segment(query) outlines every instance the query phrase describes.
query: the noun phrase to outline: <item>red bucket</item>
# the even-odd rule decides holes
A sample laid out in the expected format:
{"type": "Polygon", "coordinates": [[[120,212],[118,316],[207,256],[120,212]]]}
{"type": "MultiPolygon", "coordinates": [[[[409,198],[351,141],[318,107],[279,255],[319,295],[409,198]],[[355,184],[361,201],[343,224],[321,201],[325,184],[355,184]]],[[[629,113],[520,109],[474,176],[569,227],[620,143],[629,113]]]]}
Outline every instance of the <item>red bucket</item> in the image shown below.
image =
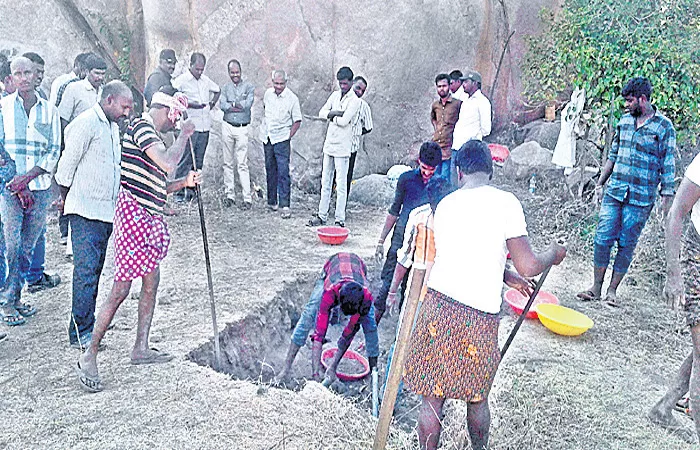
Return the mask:
{"type": "Polygon", "coordinates": [[[323,243],[331,245],[338,245],[343,243],[347,238],[349,234],[349,230],[347,228],[336,226],[329,226],[325,227],[321,227],[317,229],[317,234],[319,238],[323,243]]]}

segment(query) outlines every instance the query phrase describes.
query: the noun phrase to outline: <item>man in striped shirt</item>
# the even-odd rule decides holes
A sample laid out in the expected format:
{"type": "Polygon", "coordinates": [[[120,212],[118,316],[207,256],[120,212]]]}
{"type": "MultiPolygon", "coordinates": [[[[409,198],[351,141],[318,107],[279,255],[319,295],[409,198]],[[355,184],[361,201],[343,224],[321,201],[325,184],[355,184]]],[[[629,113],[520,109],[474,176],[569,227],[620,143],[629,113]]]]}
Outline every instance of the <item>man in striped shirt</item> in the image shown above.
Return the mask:
{"type": "Polygon", "coordinates": [[[50,103],[57,107],[60,103],[66,88],[69,84],[80,80],[84,78],[86,74],[85,63],[86,58],[91,53],[81,53],[75,57],[74,61],[73,70],[70,72],[59,76],[54,79],[52,83],[49,98],[50,103]]]}
{"type": "Polygon", "coordinates": [[[149,347],[149,336],[160,278],[160,263],[167,254],[170,242],[170,236],[162,214],[168,193],[189,187],[194,187],[201,182],[201,172],[190,171],[187,176],[173,181],[167,181],[169,175],[174,173],[184,152],[189,139],[195,131],[195,124],[189,120],[182,123],[180,135],[168,150],[158,134],[173,130],[177,121],[186,108],[186,98],[180,94],[172,97],[162,92],[156,92],[152,97],[150,110],[131,122],[124,136],[122,151],[121,187],[118,196],[114,222],[115,266],[114,284],[106,301],[97,318],[88,348],[78,363],[77,371],[81,387],[91,393],[103,390],[98,371],[96,359],[100,344],[118,308],[128,295],[133,279],[142,278],[142,284],[135,344],[131,353],[131,365],[164,363],[173,359],[173,355],[149,347]]]}
{"type": "Polygon", "coordinates": [[[0,130],[0,139],[9,155],[16,162],[16,175],[9,183],[0,197],[0,216],[2,220],[7,248],[8,278],[0,297],[0,315],[5,323],[12,326],[25,324],[25,317],[36,314],[36,308],[21,302],[21,291],[24,281],[19,267],[30,258],[32,250],[46,225],[46,212],[51,200],[51,175],[57,164],[61,140],[59,115],[55,107],[37,96],[35,88],[35,70],[32,62],[23,56],[12,60],[11,69],[14,83],[18,91],[0,100],[3,121],[0,130]]]}
{"type": "Polygon", "coordinates": [[[91,108],[79,115],[65,130],[66,138],[65,148],[59,161],[55,179],[60,189],[64,205],[63,212],[71,224],[74,259],[72,309],[69,331],[70,346],[84,350],[90,342],[94,324],[95,310],[99,281],[105,259],[108,241],[112,233],[112,225],[120,183],[121,148],[118,122],[126,120],[133,106],[131,90],[121,81],[113,81],[104,86],[100,101],[91,108]]]}
{"type": "Polygon", "coordinates": [[[366,91],[367,87],[367,82],[365,78],[361,76],[354,77],[353,89],[360,102],[360,107],[353,120],[352,126],[353,133],[350,160],[349,161],[347,179],[347,193],[348,197],[353,176],[354,168],[358,150],[365,150],[365,140],[364,136],[372,131],[373,125],[371,111],[370,107],[366,101],[362,98],[366,91]]]}

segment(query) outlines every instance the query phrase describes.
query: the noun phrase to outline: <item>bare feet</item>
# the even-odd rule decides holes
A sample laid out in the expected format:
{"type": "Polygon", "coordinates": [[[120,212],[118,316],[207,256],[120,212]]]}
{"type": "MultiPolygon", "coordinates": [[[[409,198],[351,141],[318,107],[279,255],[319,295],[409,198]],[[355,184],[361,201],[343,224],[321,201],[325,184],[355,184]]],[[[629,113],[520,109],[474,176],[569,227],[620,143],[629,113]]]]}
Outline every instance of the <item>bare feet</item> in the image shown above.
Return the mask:
{"type": "Polygon", "coordinates": [[[648,419],[653,423],[665,429],[671,433],[679,437],[689,443],[696,443],[695,437],[693,432],[683,425],[673,416],[671,411],[662,411],[657,403],[647,414],[648,419]]]}

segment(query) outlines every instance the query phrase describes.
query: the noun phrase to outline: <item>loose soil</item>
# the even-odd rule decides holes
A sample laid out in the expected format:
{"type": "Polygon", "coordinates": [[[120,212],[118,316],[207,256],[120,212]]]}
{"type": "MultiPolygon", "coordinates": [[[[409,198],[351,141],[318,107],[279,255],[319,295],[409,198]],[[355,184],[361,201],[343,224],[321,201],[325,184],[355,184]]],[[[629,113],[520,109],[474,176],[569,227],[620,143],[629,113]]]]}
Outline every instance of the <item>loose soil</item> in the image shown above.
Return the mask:
{"type": "MultiPolygon", "coordinates": [[[[65,282],[53,290],[24,296],[41,309],[24,327],[6,329],[10,336],[0,343],[0,409],[5,419],[0,448],[85,448],[370,449],[375,424],[361,395],[343,398],[310,381],[297,391],[271,387],[264,381],[279,368],[279,362],[269,355],[285,352],[291,327],[291,311],[303,304],[325,259],[338,250],[353,251],[370,260],[385,216],[384,210],[352,206],[347,221],[351,234],[341,247],[324,246],[304,224],[318,203],[316,198],[294,198],[294,218],[286,221],[267,211],[259,200],[252,211],[222,208],[217,192],[204,192],[217,305],[224,342],[245,340],[253,347],[249,353],[227,354],[230,366],[238,365],[237,378],[196,363],[212,337],[206,279],[196,204],[179,207],[179,215],[168,219],[173,237],[171,251],[164,262],[151,340],[154,346],[179,356],[172,363],[156,366],[129,366],[129,358],[137,315],[137,298],[126,300],[105,340],[109,347],[98,357],[105,392],[91,395],[80,391],[73,369],[79,355],[68,346],[67,329],[71,297],[71,263],[64,258],[55,223],[49,225],[47,270],[59,273],[65,282]]],[[[581,310],[595,321],[594,329],[576,339],[554,335],[535,321],[527,320],[500,366],[491,396],[493,449],[689,449],[693,446],[651,424],[644,415],[661,395],[691,346],[681,318],[663,305],[657,273],[642,265],[635,266],[618,294],[624,307],[612,311],[596,303],[576,302],[575,293],[589,286],[591,252],[580,244],[565,262],[551,272],[544,288],[558,296],[562,304],[581,310]]],[[[562,214],[572,212],[545,191],[530,196],[522,185],[509,186],[523,202],[534,244],[541,249],[558,231],[585,235],[589,223],[571,226],[571,221],[561,221],[562,214]]],[[[465,405],[451,401],[447,407],[442,449],[466,447],[465,405]]],[[[415,409],[408,408],[390,436],[389,449],[411,449],[416,447],[415,431],[405,425],[417,415],[415,409]]],[[[663,244],[652,225],[643,235],[641,255],[648,255],[663,244]]],[[[111,253],[101,282],[99,302],[103,301],[112,283],[111,253]]],[[[505,306],[499,335],[503,343],[516,318],[505,306]]],[[[300,354],[294,364],[299,380],[310,373],[308,354],[300,354]]],[[[390,320],[381,324],[383,336],[394,336],[390,320]]],[[[389,348],[382,340],[382,359],[389,348]]],[[[677,414],[686,427],[692,422],[677,414]]]]}

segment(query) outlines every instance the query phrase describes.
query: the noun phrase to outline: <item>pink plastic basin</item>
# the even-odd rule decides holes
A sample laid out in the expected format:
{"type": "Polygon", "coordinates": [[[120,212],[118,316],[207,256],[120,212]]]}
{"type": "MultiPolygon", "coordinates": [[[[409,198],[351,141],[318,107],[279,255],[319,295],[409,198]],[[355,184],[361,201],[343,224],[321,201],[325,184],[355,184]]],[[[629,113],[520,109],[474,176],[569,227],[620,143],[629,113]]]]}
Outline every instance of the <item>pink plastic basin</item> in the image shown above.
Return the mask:
{"type": "MultiPolygon", "coordinates": [[[[352,374],[348,374],[337,371],[338,378],[342,381],[356,381],[360,380],[368,375],[370,371],[369,363],[365,357],[352,350],[348,349],[343,356],[343,359],[351,359],[360,362],[364,368],[361,373],[352,374]]],[[[326,369],[331,360],[336,354],[338,350],[336,346],[323,351],[321,361],[322,366],[326,369]]]]}
{"type": "MultiPolygon", "coordinates": [[[[518,315],[521,315],[526,305],[529,298],[524,296],[518,291],[514,289],[510,289],[504,293],[504,299],[518,315]]],[[[535,319],[539,317],[534,307],[539,304],[552,304],[559,305],[559,300],[555,295],[545,291],[540,291],[537,296],[526,316],[529,319],[535,319]]]]}
{"type": "Polygon", "coordinates": [[[492,156],[492,160],[500,164],[504,163],[507,158],[509,157],[510,153],[507,147],[499,144],[491,144],[487,144],[492,156]]]}
{"type": "Polygon", "coordinates": [[[347,238],[349,234],[349,229],[337,226],[328,226],[326,227],[321,227],[317,229],[317,234],[319,238],[323,243],[333,245],[338,245],[343,243],[347,238]]]}

